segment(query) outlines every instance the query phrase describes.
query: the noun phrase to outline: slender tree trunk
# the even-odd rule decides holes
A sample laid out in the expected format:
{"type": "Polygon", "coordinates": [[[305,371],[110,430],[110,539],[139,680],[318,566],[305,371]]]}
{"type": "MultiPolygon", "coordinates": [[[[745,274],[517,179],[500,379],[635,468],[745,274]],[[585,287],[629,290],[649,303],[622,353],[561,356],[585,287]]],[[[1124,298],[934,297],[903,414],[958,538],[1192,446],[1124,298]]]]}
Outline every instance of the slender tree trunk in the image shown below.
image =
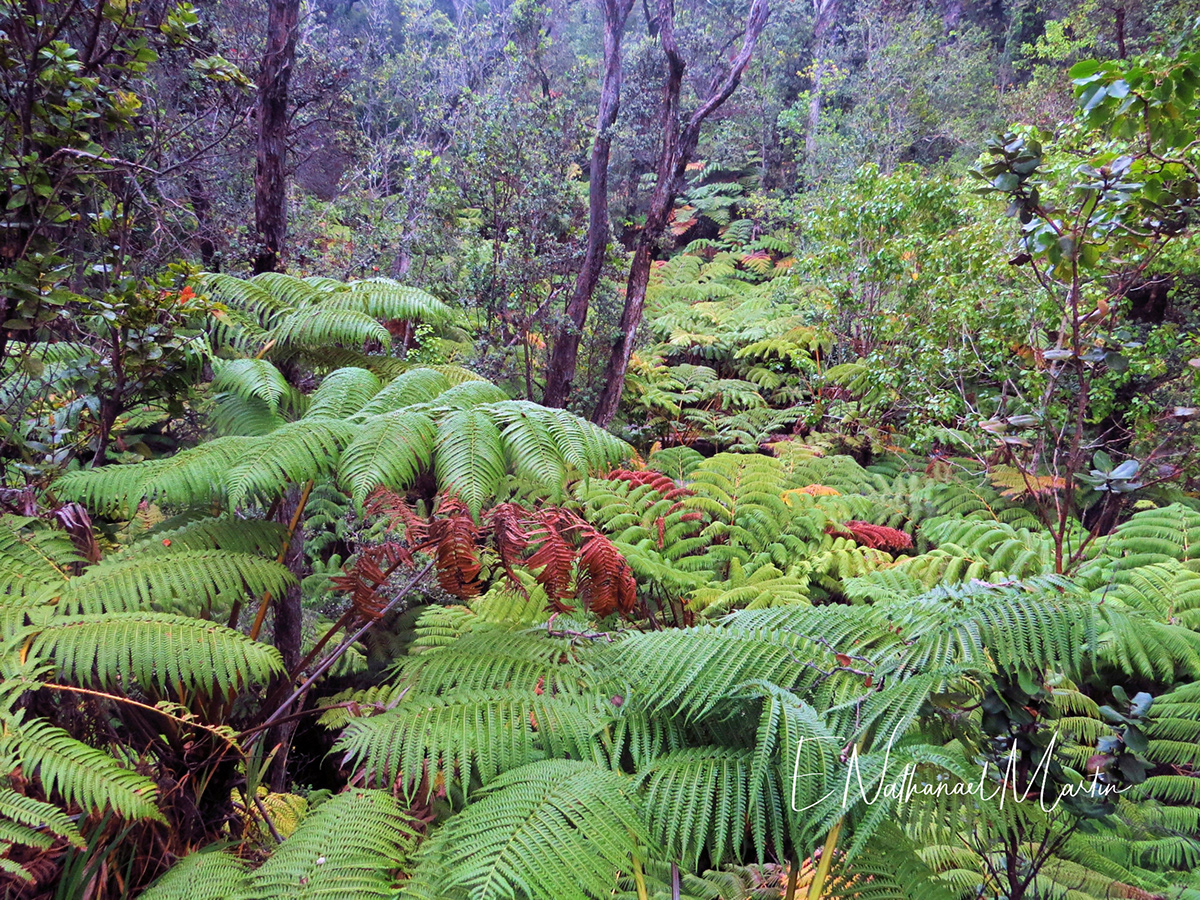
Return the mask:
{"type": "Polygon", "coordinates": [[[657,179],[645,225],[639,236],[627,281],[625,300],[619,332],[614,340],[605,372],[602,391],[592,416],[593,422],[606,427],[615,417],[624,387],[626,373],[642,318],[652,261],[664,234],[686,167],[695,153],[702,123],[730,97],[738,85],[769,16],[769,0],[752,0],[741,49],[723,79],[715,80],[711,93],[692,114],[686,125],[680,128],[680,94],[685,64],[674,35],[674,0],[659,0],[657,22],[658,33],[668,64],[660,111],[663,140],[656,168],[657,179]]]}
{"type": "MultiPolygon", "coordinates": [[[[301,506],[307,499],[307,492],[293,487],[279,507],[278,520],[282,523],[296,522],[282,562],[295,577],[295,582],[274,600],[274,616],[273,637],[275,646],[280,652],[286,672],[294,671],[302,656],[302,624],[303,614],[301,582],[305,575],[304,530],[301,520],[303,510],[301,506]]],[[[280,749],[272,763],[269,778],[271,789],[277,792],[286,791],[289,750],[297,723],[290,722],[274,725],[267,734],[267,748],[279,745],[280,749]]]]}
{"type": "Polygon", "coordinates": [[[598,115],[589,173],[589,219],[585,257],[566,307],[566,321],[558,331],[548,369],[543,404],[553,407],[564,407],[576,375],[578,350],[590,303],[600,278],[609,241],[608,200],[608,171],[613,129],[619,109],[621,84],[621,41],[634,0],[602,0],[605,21],[604,42],[604,69],[598,115]]]}
{"type": "Polygon", "coordinates": [[[808,115],[805,133],[805,167],[811,174],[816,156],[816,139],[820,116],[823,82],[828,66],[826,57],[828,49],[827,36],[837,12],[838,0],[813,0],[815,17],[813,41],[813,72],[811,84],[808,115]]]}
{"type": "Polygon", "coordinates": [[[259,94],[257,111],[258,129],[255,183],[255,216],[259,246],[254,263],[255,273],[278,270],[286,236],[286,178],[285,174],[288,94],[288,88],[293,67],[300,5],[299,0],[269,0],[267,39],[259,80],[259,94]]]}

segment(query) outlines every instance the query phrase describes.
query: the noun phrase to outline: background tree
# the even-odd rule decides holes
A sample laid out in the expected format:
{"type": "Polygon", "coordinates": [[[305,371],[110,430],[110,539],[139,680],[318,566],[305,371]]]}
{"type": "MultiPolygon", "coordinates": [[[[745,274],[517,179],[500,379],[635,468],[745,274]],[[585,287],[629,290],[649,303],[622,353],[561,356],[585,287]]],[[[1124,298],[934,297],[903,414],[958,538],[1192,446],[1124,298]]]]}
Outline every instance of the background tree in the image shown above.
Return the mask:
{"type": "Polygon", "coordinates": [[[254,260],[254,273],[280,270],[287,232],[287,178],[288,90],[294,64],[300,9],[300,0],[269,0],[265,50],[263,54],[258,83],[256,164],[255,175],[255,224],[261,247],[254,260]]]}
{"type": "Polygon", "coordinates": [[[575,378],[578,350],[592,297],[599,282],[609,244],[608,173],[609,159],[620,101],[622,56],[621,47],[627,18],[633,7],[633,0],[604,0],[604,56],[599,109],[589,168],[589,205],[585,255],[566,308],[566,320],[556,334],[552,353],[546,371],[546,389],[543,402],[552,407],[564,406],[575,378]]]}
{"type": "Polygon", "coordinates": [[[715,77],[710,89],[684,123],[679,101],[686,64],[675,37],[675,12],[672,0],[661,0],[654,25],[666,58],[667,72],[663,83],[660,107],[661,144],[655,169],[656,181],[645,223],[639,234],[627,280],[622,317],[603,377],[603,386],[592,415],[593,421],[603,425],[610,423],[616,414],[644,308],[645,295],[652,261],[666,228],[684,173],[696,150],[704,121],[732,95],[749,63],[758,39],[766,25],[770,10],[766,0],[752,0],[740,49],[726,71],[715,77]]]}

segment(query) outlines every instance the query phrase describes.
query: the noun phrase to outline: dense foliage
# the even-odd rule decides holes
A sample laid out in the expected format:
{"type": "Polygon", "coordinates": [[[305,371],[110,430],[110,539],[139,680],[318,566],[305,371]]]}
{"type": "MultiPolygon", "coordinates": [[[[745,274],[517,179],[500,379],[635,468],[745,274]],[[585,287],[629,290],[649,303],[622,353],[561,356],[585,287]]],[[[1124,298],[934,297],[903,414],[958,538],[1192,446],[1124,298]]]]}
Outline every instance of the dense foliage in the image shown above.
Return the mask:
{"type": "Polygon", "coordinates": [[[0,0],[0,836],[0,896],[16,899],[276,900],[280,898],[835,900],[1200,900],[1200,284],[1194,223],[1200,203],[1200,12],[1183,0],[927,3],[466,3],[417,0],[179,4],[0,0]]]}

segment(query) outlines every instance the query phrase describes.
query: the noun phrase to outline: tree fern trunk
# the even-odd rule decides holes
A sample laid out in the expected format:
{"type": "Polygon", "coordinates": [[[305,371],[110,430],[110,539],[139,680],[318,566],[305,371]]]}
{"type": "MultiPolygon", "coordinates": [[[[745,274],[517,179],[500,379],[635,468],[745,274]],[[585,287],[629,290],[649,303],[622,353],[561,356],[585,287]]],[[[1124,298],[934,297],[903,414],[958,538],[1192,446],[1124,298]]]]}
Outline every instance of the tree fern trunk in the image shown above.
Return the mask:
{"type": "MultiPolygon", "coordinates": [[[[274,606],[274,642],[282,657],[285,670],[291,672],[296,668],[302,657],[302,629],[303,609],[300,583],[304,575],[304,533],[300,518],[309,492],[294,487],[280,506],[278,515],[281,522],[295,522],[294,529],[284,555],[283,562],[296,578],[295,583],[276,599],[274,606]]],[[[273,727],[265,737],[268,749],[278,744],[281,748],[272,763],[269,779],[271,790],[278,792],[286,790],[288,750],[297,726],[297,722],[286,722],[273,727]]]]}

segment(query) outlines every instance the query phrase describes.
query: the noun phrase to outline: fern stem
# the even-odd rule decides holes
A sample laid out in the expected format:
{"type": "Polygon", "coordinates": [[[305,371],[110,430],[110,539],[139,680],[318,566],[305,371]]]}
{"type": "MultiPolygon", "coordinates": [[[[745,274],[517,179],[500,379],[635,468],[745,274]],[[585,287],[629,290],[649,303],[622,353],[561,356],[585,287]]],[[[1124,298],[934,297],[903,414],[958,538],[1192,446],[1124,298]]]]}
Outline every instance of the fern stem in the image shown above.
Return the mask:
{"type": "Polygon", "coordinates": [[[793,860],[789,868],[789,872],[786,887],[784,900],[795,900],[797,888],[799,871],[801,864],[799,860],[793,860]]]}
{"type": "Polygon", "coordinates": [[[259,797],[255,794],[252,798],[254,805],[262,816],[275,840],[280,844],[284,843],[284,839],[278,830],[272,818],[259,797]]]}
{"type": "MultiPolygon", "coordinates": [[[[305,486],[289,525],[288,530],[277,559],[278,564],[283,564],[291,542],[295,533],[309,497],[314,486],[314,480],[310,479],[305,486]]],[[[257,640],[265,619],[266,613],[272,596],[270,591],[265,591],[249,635],[251,639],[257,640]]]]}
{"type": "Polygon", "coordinates": [[[290,674],[290,680],[294,682],[326,645],[331,638],[354,618],[356,611],[353,607],[344,613],[339,618],[318,641],[305,657],[301,660],[290,674]]]}
{"type": "Polygon", "coordinates": [[[639,900],[648,900],[648,893],[641,861],[635,855],[633,858],[633,873],[639,900]]]}
{"type": "Polygon", "coordinates": [[[321,662],[310,676],[260,725],[241,733],[239,737],[262,734],[272,725],[276,723],[296,699],[300,697],[357,641],[405,597],[433,567],[435,561],[431,560],[420,572],[413,576],[405,586],[380,612],[378,618],[371,619],[353,634],[348,637],[328,656],[321,662]]]}
{"type": "Polygon", "coordinates": [[[205,724],[201,722],[176,716],[159,707],[147,704],[122,696],[80,687],[43,682],[39,682],[34,686],[35,690],[46,689],[64,691],[87,695],[133,706],[152,712],[185,726],[199,728],[219,738],[230,747],[241,752],[241,748],[235,740],[219,729],[205,724]]]}
{"type": "Polygon", "coordinates": [[[806,900],[820,900],[828,874],[832,864],[832,859],[844,822],[844,818],[840,818],[831,829],[827,836],[821,852],[821,857],[817,867],[806,900]]]}

